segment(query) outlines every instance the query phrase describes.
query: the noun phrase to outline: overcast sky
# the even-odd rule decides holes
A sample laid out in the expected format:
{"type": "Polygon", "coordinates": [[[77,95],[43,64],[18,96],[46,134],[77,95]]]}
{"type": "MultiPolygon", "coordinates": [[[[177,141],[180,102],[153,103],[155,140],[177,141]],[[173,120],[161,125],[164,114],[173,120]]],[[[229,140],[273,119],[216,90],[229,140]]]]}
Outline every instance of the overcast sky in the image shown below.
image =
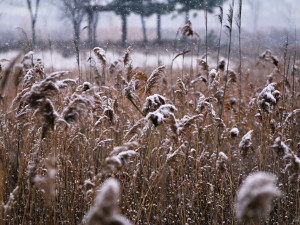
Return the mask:
{"type": "MultiPolygon", "coordinates": [[[[282,28],[292,30],[300,26],[300,0],[244,0],[242,19],[242,28],[251,31],[255,30],[255,22],[257,25],[257,30],[262,31],[268,30],[270,28],[282,28]]],[[[58,35],[62,36],[67,35],[72,32],[72,28],[68,20],[63,19],[63,14],[57,6],[59,4],[59,0],[52,0],[52,5],[49,0],[41,0],[37,25],[37,32],[38,36],[44,35],[48,36],[49,35],[54,36],[58,35]]],[[[16,32],[16,28],[19,27],[23,28],[26,32],[30,32],[30,16],[25,4],[25,0],[4,0],[0,6],[0,32],[16,32]]],[[[100,13],[98,28],[101,33],[101,29],[111,29],[120,32],[120,28],[121,22],[119,17],[112,13],[100,13]]],[[[162,22],[162,28],[169,28],[176,29],[184,24],[184,15],[173,14],[168,16],[164,16],[162,22]]],[[[193,17],[191,18],[194,28],[200,28],[204,26],[204,16],[202,11],[197,17],[193,17]]],[[[133,14],[129,17],[128,24],[129,27],[138,29],[141,25],[140,18],[133,14]]],[[[209,28],[212,29],[218,27],[218,23],[216,15],[217,11],[209,16],[209,28]]],[[[155,28],[156,24],[155,15],[146,20],[146,22],[148,29],[155,28]]],[[[227,0],[224,7],[224,12],[228,13],[228,5],[231,0],[227,0]]],[[[237,0],[235,2],[235,13],[237,10],[237,0]]],[[[87,23],[85,20],[81,27],[85,27],[87,23]]],[[[194,15],[192,11],[191,16],[194,15]]]]}

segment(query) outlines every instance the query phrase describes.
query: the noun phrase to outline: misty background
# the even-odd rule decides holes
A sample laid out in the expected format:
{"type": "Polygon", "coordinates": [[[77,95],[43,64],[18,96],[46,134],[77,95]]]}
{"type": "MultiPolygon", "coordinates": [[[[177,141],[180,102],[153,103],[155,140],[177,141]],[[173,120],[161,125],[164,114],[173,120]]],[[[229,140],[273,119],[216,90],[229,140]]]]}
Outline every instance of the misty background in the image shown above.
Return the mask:
{"type": "MultiPolygon", "coordinates": [[[[114,12],[97,12],[98,19],[95,28],[95,39],[93,42],[93,46],[89,46],[89,19],[88,14],[84,14],[79,26],[79,40],[81,49],[86,49],[90,47],[100,46],[106,49],[116,47],[125,47],[131,44],[138,50],[142,51],[150,51],[155,49],[155,45],[161,52],[161,45],[166,52],[170,51],[174,52],[183,50],[188,48],[187,46],[178,44],[182,39],[177,33],[179,28],[184,26],[187,20],[187,15],[179,11],[180,5],[166,14],[161,15],[161,42],[157,42],[158,37],[157,32],[157,16],[154,14],[150,16],[144,17],[144,21],[146,29],[146,37],[149,44],[145,44],[141,17],[135,12],[130,12],[127,18],[127,31],[126,44],[122,43],[122,24],[121,15],[114,12]]],[[[296,41],[295,34],[299,39],[299,32],[296,30],[300,23],[300,5],[299,0],[244,0],[242,12],[242,38],[244,54],[257,55],[264,50],[268,48],[280,51],[288,35],[291,43],[296,41]]],[[[67,13],[65,2],[70,3],[77,0],[40,0],[38,8],[35,27],[37,51],[40,47],[41,49],[54,48],[58,51],[62,51],[62,56],[60,62],[63,62],[62,58],[70,56],[74,47],[74,25],[71,18],[67,13]]],[[[25,38],[32,42],[32,34],[30,13],[28,9],[27,0],[0,0],[0,51],[5,53],[2,57],[10,58],[9,51],[18,49],[23,43],[25,38]]],[[[218,19],[219,9],[213,6],[212,12],[208,12],[208,42],[210,51],[214,51],[217,45],[220,26],[218,19]]],[[[199,44],[204,49],[205,39],[205,15],[204,10],[189,10],[188,18],[192,23],[192,27],[200,35],[199,44]]],[[[231,0],[226,0],[223,5],[224,21],[222,30],[223,34],[221,42],[224,49],[227,43],[226,29],[224,27],[227,22],[226,14],[227,14],[231,0]]],[[[114,0],[85,0],[92,5],[105,5],[110,4],[114,0]]],[[[233,31],[233,40],[237,41],[237,28],[234,24],[233,31]]],[[[238,1],[235,1],[234,14],[237,14],[238,1]]],[[[30,0],[34,12],[35,1],[30,0]]],[[[161,0],[156,2],[163,3],[168,1],[161,0]]],[[[221,4],[216,0],[216,5],[221,4]]]]}

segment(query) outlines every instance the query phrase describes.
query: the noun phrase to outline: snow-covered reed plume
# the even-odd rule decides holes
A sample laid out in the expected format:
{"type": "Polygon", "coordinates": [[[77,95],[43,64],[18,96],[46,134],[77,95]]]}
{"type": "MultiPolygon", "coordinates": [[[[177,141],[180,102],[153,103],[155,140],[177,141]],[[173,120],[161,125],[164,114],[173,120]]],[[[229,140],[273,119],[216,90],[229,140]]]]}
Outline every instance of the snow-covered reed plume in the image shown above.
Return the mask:
{"type": "Polygon", "coordinates": [[[44,137],[49,129],[54,129],[55,121],[59,116],[54,107],[50,98],[54,96],[59,93],[59,87],[56,83],[56,78],[62,76],[67,72],[62,72],[58,74],[50,74],[48,78],[45,79],[38,83],[33,84],[30,89],[27,88],[23,89],[27,92],[21,92],[22,94],[21,96],[17,95],[12,104],[11,109],[12,109],[19,103],[18,115],[27,115],[27,106],[34,110],[33,117],[41,117],[41,122],[42,120],[43,126],[42,137],[44,137]]]}
{"type": "Polygon", "coordinates": [[[29,88],[24,88],[22,92],[19,93],[13,101],[11,106],[11,110],[14,110],[17,104],[21,101],[20,106],[21,107],[25,105],[29,105],[32,108],[36,108],[39,106],[43,99],[49,98],[54,96],[59,93],[59,88],[65,88],[69,85],[73,85],[75,81],[70,79],[63,80],[59,80],[61,77],[69,73],[66,71],[62,71],[60,72],[56,72],[51,74],[47,76],[47,78],[39,82],[34,84],[29,88]]]}
{"type": "Polygon", "coordinates": [[[226,162],[228,159],[228,158],[224,152],[219,152],[219,154],[216,164],[217,170],[218,170],[222,173],[223,173],[227,170],[226,166],[226,162]]]}
{"type": "Polygon", "coordinates": [[[182,36],[192,36],[197,35],[195,36],[199,37],[199,34],[195,31],[192,29],[192,24],[190,20],[188,20],[186,25],[185,25],[181,28],[180,29],[182,36]]]}
{"type": "Polygon", "coordinates": [[[165,122],[171,122],[172,124],[176,123],[175,118],[174,112],[177,111],[176,107],[170,104],[163,104],[165,105],[161,105],[156,111],[148,113],[146,119],[151,120],[154,125],[157,126],[165,122]]]}
{"type": "Polygon", "coordinates": [[[201,93],[197,103],[196,111],[199,113],[204,113],[202,112],[206,111],[210,114],[212,118],[215,118],[216,116],[216,114],[212,104],[211,103],[212,100],[216,100],[211,98],[207,98],[204,96],[205,95],[201,93]]]}
{"type": "Polygon", "coordinates": [[[50,199],[54,199],[56,195],[56,166],[55,168],[56,159],[54,157],[47,159],[46,165],[47,167],[46,172],[47,170],[47,172],[45,176],[40,175],[36,175],[34,179],[34,182],[44,191],[45,195],[46,198],[50,199]]]}
{"type": "Polygon", "coordinates": [[[202,116],[200,113],[199,115],[195,115],[190,117],[191,116],[185,115],[181,120],[177,121],[177,124],[178,134],[181,135],[188,133],[193,129],[190,129],[194,126],[196,126],[196,122],[199,120],[202,121],[202,116]]]}
{"type": "Polygon", "coordinates": [[[77,94],[76,92],[71,96],[71,100],[68,105],[63,111],[62,115],[64,120],[69,123],[72,122],[77,122],[81,120],[83,118],[87,116],[89,110],[93,109],[94,107],[94,98],[95,94],[91,84],[87,82],[84,82],[83,84],[77,87],[77,94]]]}
{"type": "Polygon", "coordinates": [[[210,87],[216,77],[217,75],[217,71],[215,69],[211,69],[213,70],[210,70],[208,78],[209,78],[208,80],[208,84],[210,87]]]}
{"type": "Polygon", "coordinates": [[[284,132],[286,132],[291,128],[293,124],[297,124],[297,118],[299,118],[300,116],[300,108],[293,110],[292,112],[288,113],[283,124],[284,132]]]}
{"type": "Polygon", "coordinates": [[[257,221],[261,218],[266,219],[268,216],[271,209],[271,204],[273,199],[281,196],[280,190],[276,187],[276,183],[277,179],[275,175],[263,172],[258,172],[248,176],[244,181],[239,189],[235,206],[236,216],[239,221],[245,223],[251,221],[257,221]]]}
{"type": "Polygon", "coordinates": [[[65,121],[70,122],[77,122],[86,115],[87,110],[85,109],[91,108],[93,105],[90,100],[83,97],[79,95],[77,95],[68,105],[64,110],[63,113],[63,117],[65,121]]]}
{"type": "Polygon", "coordinates": [[[281,158],[282,157],[288,154],[289,154],[289,149],[287,145],[282,141],[280,137],[277,137],[275,140],[274,144],[270,146],[270,150],[271,148],[277,156],[281,158]]]}
{"type": "Polygon", "coordinates": [[[225,68],[225,61],[223,58],[218,64],[218,71],[224,72],[225,68]]]}
{"type": "Polygon", "coordinates": [[[82,222],[86,225],[124,225],[130,225],[131,223],[127,218],[118,213],[118,206],[120,199],[120,185],[118,181],[113,178],[109,178],[111,179],[106,180],[103,184],[98,191],[95,201],[94,205],[88,212],[84,218],[82,222]]]}
{"type": "Polygon", "coordinates": [[[185,150],[187,146],[187,142],[184,142],[182,145],[177,148],[178,149],[173,150],[173,148],[170,148],[170,150],[168,154],[167,153],[167,157],[166,161],[167,165],[172,166],[170,167],[176,168],[176,167],[181,160],[185,158],[185,150]]]}
{"type": "Polygon", "coordinates": [[[17,185],[14,190],[10,193],[9,198],[7,202],[3,207],[4,207],[4,213],[5,215],[8,214],[9,211],[11,210],[15,203],[16,197],[16,196],[18,193],[19,188],[17,185]]]}
{"type": "Polygon", "coordinates": [[[278,102],[280,98],[280,92],[277,90],[275,88],[276,83],[271,83],[262,90],[258,97],[257,102],[258,106],[264,111],[268,113],[270,112],[272,106],[275,106],[278,102]]]}
{"type": "Polygon", "coordinates": [[[135,96],[134,92],[135,90],[136,85],[136,81],[135,79],[131,79],[130,81],[124,89],[124,93],[125,97],[129,99],[129,100],[133,100],[135,96]]]}
{"type": "Polygon", "coordinates": [[[291,152],[292,153],[286,154],[285,159],[288,159],[289,161],[289,162],[286,166],[285,170],[288,172],[289,176],[289,182],[292,183],[296,183],[300,181],[300,158],[299,160],[298,156],[291,152]]]}
{"type": "Polygon", "coordinates": [[[147,97],[142,109],[142,112],[145,117],[149,112],[153,112],[157,110],[160,106],[166,104],[166,100],[163,96],[156,94],[153,95],[148,97],[147,97]]]}
{"type": "Polygon", "coordinates": [[[156,68],[152,73],[148,79],[145,87],[145,94],[151,94],[151,90],[156,86],[157,86],[157,84],[160,79],[165,76],[165,71],[166,67],[165,66],[161,66],[157,68],[156,68]]]}
{"type": "Polygon", "coordinates": [[[132,46],[129,46],[126,50],[124,55],[123,57],[123,61],[124,67],[127,67],[130,63],[131,65],[132,59],[131,61],[130,53],[132,50],[132,46]]]}
{"type": "Polygon", "coordinates": [[[236,71],[228,70],[228,76],[229,80],[228,78],[228,83],[236,83],[237,81],[237,76],[235,72],[236,71]]]}
{"type": "Polygon", "coordinates": [[[69,72],[64,71],[56,72],[49,75],[43,80],[39,82],[32,85],[30,89],[25,87],[24,92],[20,92],[21,95],[17,95],[12,104],[11,109],[13,110],[19,103],[18,115],[26,115],[27,109],[28,107],[34,110],[33,116],[40,117],[43,124],[42,138],[46,136],[47,131],[54,128],[56,119],[60,116],[56,111],[51,100],[50,99],[57,95],[60,91],[60,87],[65,88],[73,83],[70,78],[66,80],[68,81],[63,80],[59,81],[61,77],[69,72]]]}
{"type": "Polygon", "coordinates": [[[95,47],[93,50],[96,56],[100,62],[101,64],[102,73],[100,77],[96,77],[96,80],[99,85],[99,79],[101,79],[101,83],[102,85],[105,84],[106,70],[107,63],[105,50],[99,47],[95,47]]]}
{"type": "Polygon", "coordinates": [[[269,62],[273,63],[276,67],[279,65],[279,61],[277,57],[277,56],[272,55],[272,54],[271,50],[268,49],[260,55],[258,59],[259,59],[260,62],[269,62]]]}
{"type": "Polygon", "coordinates": [[[124,140],[130,140],[128,139],[137,135],[135,134],[141,134],[142,130],[142,128],[144,125],[146,121],[145,118],[143,118],[141,119],[134,124],[127,132],[124,137],[124,140]]]}
{"type": "Polygon", "coordinates": [[[123,67],[123,72],[126,77],[126,80],[129,81],[131,80],[133,72],[133,67],[132,60],[130,56],[130,54],[132,50],[132,46],[129,46],[125,52],[124,56],[123,57],[123,63],[124,69],[123,67]]]}
{"type": "Polygon", "coordinates": [[[121,146],[114,147],[113,151],[111,151],[109,155],[105,160],[104,171],[107,172],[112,172],[122,170],[126,164],[128,164],[132,158],[138,155],[138,153],[134,150],[137,146],[137,143],[135,142],[128,142],[121,146]]]}
{"type": "Polygon", "coordinates": [[[105,68],[107,63],[105,50],[99,47],[95,47],[93,50],[98,59],[101,63],[104,68],[105,68]]]}
{"type": "Polygon", "coordinates": [[[23,88],[31,87],[35,82],[36,81],[35,78],[33,69],[29,69],[26,73],[23,80],[23,84],[22,88],[25,89],[23,88]]]}
{"type": "Polygon", "coordinates": [[[213,93],[215,93],[217,90],[218,85],[219,87],[220,81],[220,74],[214,69],[213,69],[209,72],[208,81],[208,90],[213,93]]]}
{"type": "Polygon", "coordinates": [[[235,138],[235,137],[239,136],[239,129],[235,127],[233,127],[230,131],[230,136],[231,138],[235,138]]]}
{"type": "Polygon", "coordinates": [[[240,147],[241,154],[243,157],[246,156],[249,150],[253,150],[252,143],[252,134],[253,130],[251,130],[245,134],[242,138],[239,144],[239,149],[240,147]]]}

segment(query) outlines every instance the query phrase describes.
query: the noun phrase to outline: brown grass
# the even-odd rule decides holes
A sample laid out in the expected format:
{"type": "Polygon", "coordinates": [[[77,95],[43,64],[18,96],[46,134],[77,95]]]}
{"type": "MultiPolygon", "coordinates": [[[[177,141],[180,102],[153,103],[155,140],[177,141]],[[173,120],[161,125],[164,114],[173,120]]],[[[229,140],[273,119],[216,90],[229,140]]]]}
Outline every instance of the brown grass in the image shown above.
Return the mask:
{"type": "MultiPolygon", "coordinates": [[[[170,83],[171,77],[166,67],[136,69],[132,67],[129,48],[123,59],[115,62],[113,71],[108,70],[109,62],[102,62],[107,78],[105,86],[96,85],[93,81],[79,85],[75,80],[66,79],[72,75],[67,73],[46,75],[46,79],[39,76],[22,89],[24,80],[19,81],[20,73],[19,68],[15,70],[18,75],[7,77],[13,82],[1,81],[2,100],[0,112],[0,219],[3,224],[81,224],[90,209],[94,212],[93,222],[101,213],[101,221],[109,221],[104,217],[106,208],[95,196],[102,196],[97,191],[108,177],[114,177],[120,184],[121,193],[118,211],[113,212],[123,222],[123,215],[135,224],[238,224],[235,214],[235,204],[238,191],[244,179],[251,173],[257,171],[265,171],[275,174],[278,179],[278,185],[284,196],[273,202],[267,224],[300,224],[299,172],[300,138],[300,117],[299,82],[295,84],[295,98],[293,103],[291,90],[285,91],[285,108],[280,108],[282,99],[281,83],[285,77],[291,82],[292,76],[283,76],[282,60],[274,63],[275,56],[271,57],[269,53],[258,58],[258,64],[245,66],[242,79],[241,121],[238,126],[238,106],[235,100],[239,98],[235,72],[221,69],[210,74],[209,82],[198,82],[194,84],[188,76],[178,79],[177,86],[172,87],[170,83]],[[274,90],[265,95],[260,93],[268,84],[268,76],[276,67],[278,71],[273,74],[274,90]],[[279,157],[272,149],[284,146],[280,141],[284,142],[288,149],[285,157],[279,157]],[[16,91],[11,99],[8,98],[8,85],[14,83],[16,91]],[[221,101],[225,101],[222,119],[218,118],[221,101]],[[252,129],[251,139],[242,141],[242,137],[252,129]],[[224,98],[221,98],[226,80],[227,89],[224,98]],[[99,215],[94,211],[98,208],[102,210],[99,215]],[[239,127],[239,132],[231,131],[235,127],[239,127]],[[150,69],[154,69],[153,74],[146,74],[150,69]],[[217,158],[217,146],[220,153],[217,158]],[[296,143],[294,149],[291,143],[296,143]]],[[[196,78],[206,77],[206,70],[198,70],[191,75],[196,78]]],[[[29,68],[34,75],[36,66],[24,69],[23,78],[29,68]]],[[[173,75],[181,76],[182,71],[172,71],[173,75]]],[[[209,71],[216,68],[206,65],[209,71]]],[[[118,197],[109,196],[117,202],[118,197]]]]}

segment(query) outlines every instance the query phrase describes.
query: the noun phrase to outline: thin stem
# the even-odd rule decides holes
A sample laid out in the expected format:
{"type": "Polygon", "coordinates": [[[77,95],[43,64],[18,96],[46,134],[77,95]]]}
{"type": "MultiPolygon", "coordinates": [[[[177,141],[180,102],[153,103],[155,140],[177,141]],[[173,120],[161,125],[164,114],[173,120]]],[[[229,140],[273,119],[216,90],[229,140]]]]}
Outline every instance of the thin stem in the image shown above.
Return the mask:
{"type": "Polygon", "coordinates": [[[240,128],[241,118],[241,111],[242,93],[242,58],[241,41],[241,24],[242,6],[242,0],[239,0],[239,7],[238,18],[237,22],[239,34],[239,105],[238,118],[238,122],[240,128]]]}

